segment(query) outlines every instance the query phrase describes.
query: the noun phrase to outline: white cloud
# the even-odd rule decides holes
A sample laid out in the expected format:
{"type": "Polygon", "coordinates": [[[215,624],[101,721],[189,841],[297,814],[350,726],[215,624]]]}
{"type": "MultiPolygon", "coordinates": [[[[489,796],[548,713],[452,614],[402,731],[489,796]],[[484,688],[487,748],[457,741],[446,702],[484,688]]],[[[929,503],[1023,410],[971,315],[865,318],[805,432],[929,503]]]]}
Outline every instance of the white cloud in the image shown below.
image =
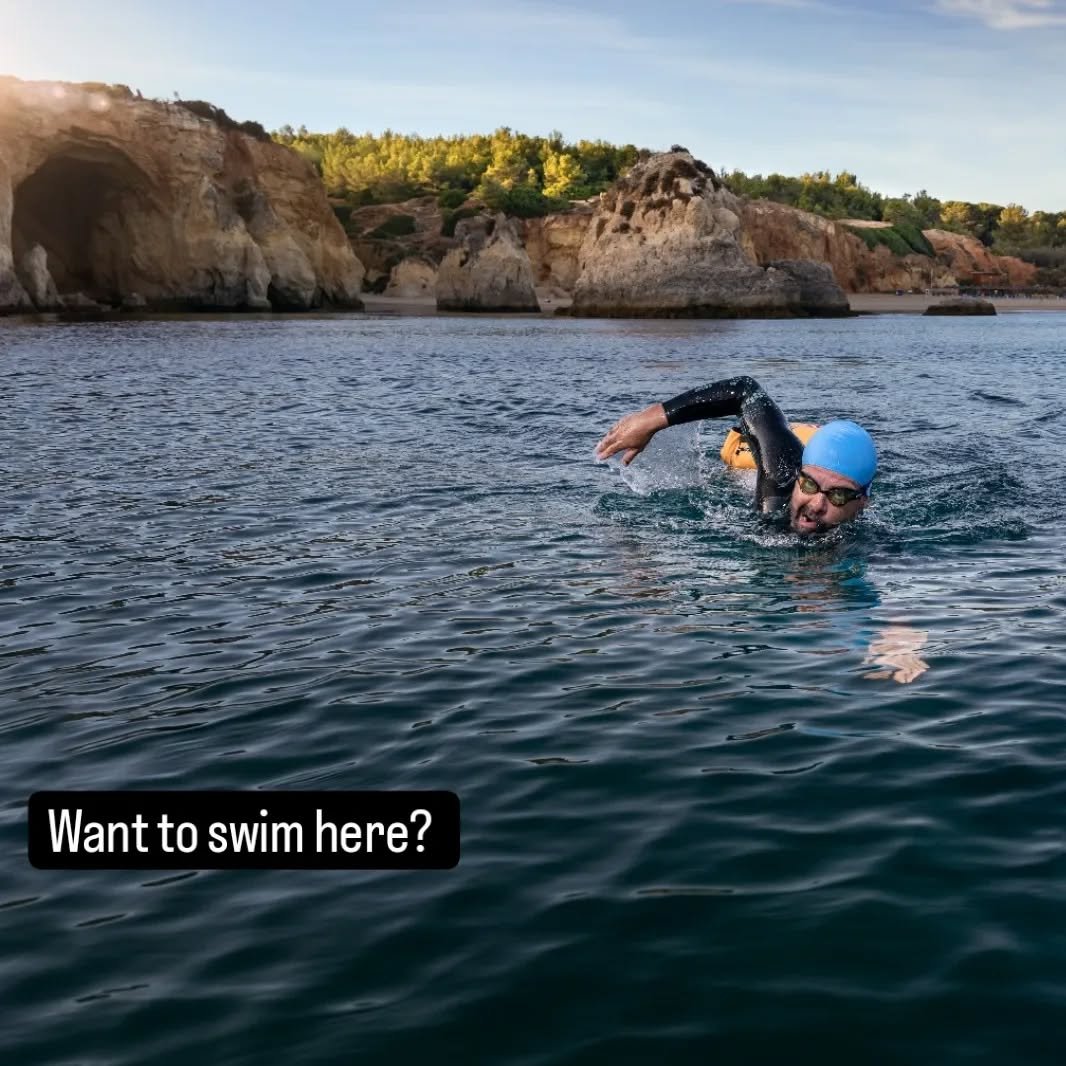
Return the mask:
{"type": "Polygon", "coordinates": [[[1066,6],[1059,0],[937,0],[936,9],[942,13],[977,19],[991,29],[1010,30],[1066,25],[1066,6]]]}

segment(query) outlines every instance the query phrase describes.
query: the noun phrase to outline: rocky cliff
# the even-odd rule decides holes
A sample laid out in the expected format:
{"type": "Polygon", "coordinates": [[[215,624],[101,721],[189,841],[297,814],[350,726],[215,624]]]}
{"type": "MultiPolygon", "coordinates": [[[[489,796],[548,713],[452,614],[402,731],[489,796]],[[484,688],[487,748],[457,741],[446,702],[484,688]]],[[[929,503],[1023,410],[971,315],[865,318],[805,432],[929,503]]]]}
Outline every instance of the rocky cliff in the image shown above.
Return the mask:
{"type": "Polygon", "coordinates": [[[393,275],[408,257],[424,263],[439,264],[448,252],[460,243],[454,238],[443,234],[444,214],[435,197],[419,197],[395,204],[371,205],[357,208],[349,212],[346,227],[354,252],[367,269],[363,285],[366,291],[381,292],[394,284],[393,275]]]}
{"type": "Polygon", "coordinates": [[[935,251],[935,258],[919,254],[899,256],[883,245],[871,249],[844,224],[769,200],[743,200],[741,214],[744,244],[758,262],[765,265],[779,259],[806,259],[828,263],[841,286],[848,292],[861,293],[945,287],[968,283],[1030,285],[1037,269],[1017,258],[992,255],[977,239],[939,230],[925,230],[924,235],[935,251]]]}
{"type": "Polygon", "coordinates": [[[192,113],[183,106],[143,100],[124,90],[0,78],[0,311],[98,305],[185,309],[305,309],[324,306],[358,308],[363,269],[332,212],[314,168],[292,150],[192,113]]]}
{"type": "Polygon", "coordinates": [[[523,240],[530,259],[536,285],[552,292],[570,294],[578,277],[580,251],[595,210],[593,203],[580,202],[568,212],[525,220],[523,227],[523,240]]]}
{"type": "Polygon", "coordinates": [[[1039,268],[1016,257],[995,255],[979,241],[974,238],[946,231],[931,229],[923,231],[940,260],[944,262],[960,284],[973,284],[993,287],[1001,285],[1024,286],[1033,285],[1039,268]]]}
{"type": "Polygon", "coordinates": [[[689,317],[779,316],[847,313],[847,300],[827,269],[808,271],[794,269],[789,255],[774,257],[782,262],[764,267],[755,260],[742,232],[740,200],[721,184],[710,168],[681,148],[642,160],[601,197],[581,245],[571,313],[590,316],[689,317]]]}
{"type": "Polygon", "coordinates": [[[741,211],[746,244],[757,262],[764,263],[779,259],[808,259],[828,263],[841,286],[848,292],[876,292],[954,284],[954,279],[946,269],[926,256],[916,255],[899,257],[884,245],[870,250],[864,241],[841,224],[813,214],[767,200],[743,200],[741,211]]]}

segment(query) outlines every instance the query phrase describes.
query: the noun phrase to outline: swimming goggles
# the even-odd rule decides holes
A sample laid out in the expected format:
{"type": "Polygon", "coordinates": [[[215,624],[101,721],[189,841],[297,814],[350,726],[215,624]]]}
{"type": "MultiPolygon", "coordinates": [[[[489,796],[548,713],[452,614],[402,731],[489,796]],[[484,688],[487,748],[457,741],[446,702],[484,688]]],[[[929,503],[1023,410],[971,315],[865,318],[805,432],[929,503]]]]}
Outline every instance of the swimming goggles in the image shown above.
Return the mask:
{"type": "Polygon", "coordinates": [[[849,503],[866,495],[865,490],[858,490],[845,487],[835,487],[823,489],[814,478],[801,470],[797,472],[796,479],[801,492],[811,496],[823,493],[831,504],[836,507],[844,507],[849,503]]]}

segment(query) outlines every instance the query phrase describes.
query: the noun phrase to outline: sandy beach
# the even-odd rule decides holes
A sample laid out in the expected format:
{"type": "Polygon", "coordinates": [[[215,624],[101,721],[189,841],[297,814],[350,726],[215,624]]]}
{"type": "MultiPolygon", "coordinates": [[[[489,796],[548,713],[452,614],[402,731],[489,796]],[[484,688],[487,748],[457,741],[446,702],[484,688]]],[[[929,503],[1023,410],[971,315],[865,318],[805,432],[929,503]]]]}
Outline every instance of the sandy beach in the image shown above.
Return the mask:
{"type": "MultiPolygon", "coordinates": [[[[908,294],[900,295],[881,293],[872,294],[866,293],[860,294],[848,293],[848,299],[852,310],[859,313],[902,313],[921,314],[932,304],[941,302],[945,297],[920,294],[908,294]]],[[[987,299],[995,306],[998,313],[1030,311],[1066,311],[1066,298],[1056,297],[992,297],[987,299]]]]}
{"type": "MultiPolygon", "coordinates": [[[[848,298],[852,311],[863,314],[922,314],[930,305],[941,301],[945,297],[916,294],[851,293],[848,298]]],[[[434,296],[408,297],[394,297],[372,294],[363,294],[362,298],[369,312],[405,315],[437,314],[434,296]]],[[[1025,297],[1013,298],[988,298],[999,313],[1042,311],[1066,312],[1066,297],[1025,297]]],[[[538,292],[538,297],[543,314],[554,314],[556,310],[569,305],[569,299],[538,292]]]]}

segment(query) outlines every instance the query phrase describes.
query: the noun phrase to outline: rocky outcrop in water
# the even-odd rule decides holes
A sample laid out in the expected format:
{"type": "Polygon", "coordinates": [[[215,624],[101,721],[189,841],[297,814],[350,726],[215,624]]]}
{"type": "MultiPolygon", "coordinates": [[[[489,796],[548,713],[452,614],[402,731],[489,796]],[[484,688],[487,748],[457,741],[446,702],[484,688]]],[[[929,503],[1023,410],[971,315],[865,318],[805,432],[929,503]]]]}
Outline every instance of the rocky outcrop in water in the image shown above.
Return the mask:
{"type": "Polygon", "coordinates": [[[325,306],[358,308],[363,270],[327,202],[321,182],[308,162],[290,149],[200,116],[183,106],[139,99],[125,89],[0,79],[0,312],[67,306],[145,306],[158,309],[256,309],[299,310],[325,306]]]}
{"type": "Polygon", "coordinates": [[[944,299],[926,308],[923,315],[938,316],[984,316],[997,314],[995,306],[989,301],[977,298],[963,297],[944,299]]]}
{"type": "Polygon", "coordinates": [[[438,310],[497,312],[539,312],[530,260],[520,241],[516,225],[501,213],[493,217],[479,216],[462,220],[455,229],[461,245],[449,252],[439,267],[436,285],[436,302],[438,310]]]}
{"type": "Polygon", "coordinates": [[[574,286],[571,314],[595,316],[656,317],[702,317],[787,316],[846,313],[847,303],[842,292],[834,292],[825,303],[818,302],[833,282],[827,277],[823,286],[803,285],[791,269],[759,266],[742,240],[740,201],[720,183],[709,167],[681,148],[643,160],[602,196],[580,249],[580,272],[574,286]]]}

